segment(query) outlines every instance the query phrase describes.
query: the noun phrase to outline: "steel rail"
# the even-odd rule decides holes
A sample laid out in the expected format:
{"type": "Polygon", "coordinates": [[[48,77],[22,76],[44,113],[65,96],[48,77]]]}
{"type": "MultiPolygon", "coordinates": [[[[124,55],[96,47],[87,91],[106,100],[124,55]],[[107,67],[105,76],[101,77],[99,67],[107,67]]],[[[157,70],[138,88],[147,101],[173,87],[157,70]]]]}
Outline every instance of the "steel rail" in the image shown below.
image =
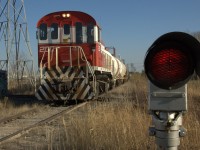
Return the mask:
{"type": "Polygon", "coordinates": [[[4,118],[0,120],[0,124],[2,124],[6,122],[10,122],[9,121],[17,119],[22,116],[33,112],[36,112],[36,108],[30,110],[28,110],[15,115],[8,117],[4,118]]]}
{"type": "Polygon", "coordinates": [[[33,128],[44,124],[60,117],[65,114],[68,114],[77,109],[84,106],[85,105],[91,102],[85,102],[80,104],[79,104],[75,106],[70,107],[72,108],[66,107],[70,109],[66,109],[58,113],[53,115],[38,122],[37,122],[34,124],[28,126],[15,132],[8,135],[0,139],[0,144],[2,144],[2,143],[12,139],[14,139],[18,137],[19,137],[24,134],[29,130],[33,128]]]}

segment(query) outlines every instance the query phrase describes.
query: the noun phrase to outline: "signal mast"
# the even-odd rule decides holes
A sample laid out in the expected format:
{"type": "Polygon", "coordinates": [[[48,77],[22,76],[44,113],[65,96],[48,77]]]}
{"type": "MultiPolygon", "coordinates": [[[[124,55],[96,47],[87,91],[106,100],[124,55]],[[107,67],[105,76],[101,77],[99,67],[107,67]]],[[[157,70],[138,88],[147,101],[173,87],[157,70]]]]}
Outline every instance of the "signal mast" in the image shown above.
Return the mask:
{"type": "Polygon", "coordinates": [[[28,29],[26,18],[25,6],[24,5],[24,0],[0,0],[0,54],[1,52],[0,59],[0,70],[6,71],[7,86],[8,92],[12,94],[22,94],[22,90],[23,91],[28,89],[34,92],[35,86],[35,77],[34,66],[30,44],[28,29]]]}
{"type": "Polygon", "coordinates": [[[180,32],[170,32],[172,33],[167,33],[158,38],[150,47],[147,52],[145,59],[144,65],[146,74],[149,80],[149,90],[148,107],[149,111],[152,116],[152,125],[149,129],[149,135],[155,136],[156,142],[158,149],[167,150],[177,150],[180,143],[180,137],[184,137],[186,135],[186,131],[182,124],[183,116],[188,110],[187,103],[187,83],[195,71],[199,77],[200,75],[200,43],[192,36],[186,33],[180,32]]]}

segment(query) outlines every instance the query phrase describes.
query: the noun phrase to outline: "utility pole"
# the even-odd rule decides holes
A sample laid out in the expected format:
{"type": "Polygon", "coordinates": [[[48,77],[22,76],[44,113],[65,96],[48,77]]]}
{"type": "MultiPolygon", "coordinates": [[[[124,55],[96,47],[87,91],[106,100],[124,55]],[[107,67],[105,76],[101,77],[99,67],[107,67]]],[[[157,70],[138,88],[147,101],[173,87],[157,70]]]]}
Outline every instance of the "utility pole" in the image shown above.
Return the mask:
{"type": "Polygon", "coordinates": [[[23,94],[27,90],[35,92],[36,79],[35,78],[34,65],[33,61],[32,50],[30,46],[30,42],[28,30],[28,25],[27,25],[25,8],[24,4],[24,0],[0,0],[0,50],[1,54],[0,59],[0,70],[3,70],[7,72],[7,83],[8,93],[13,94],[23,94]]]}

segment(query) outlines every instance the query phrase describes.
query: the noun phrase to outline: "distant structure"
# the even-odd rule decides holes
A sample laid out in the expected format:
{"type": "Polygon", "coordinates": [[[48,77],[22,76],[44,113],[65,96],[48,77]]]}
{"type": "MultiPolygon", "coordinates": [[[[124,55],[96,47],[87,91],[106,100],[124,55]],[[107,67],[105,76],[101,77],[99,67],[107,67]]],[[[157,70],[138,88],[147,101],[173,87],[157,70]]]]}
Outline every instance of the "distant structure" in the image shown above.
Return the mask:
{"type": "Polygon", "coordinates": [[[31,50],[29,37],[28,28],[26,20],[26,15],[24,3],[24,0],[0,0],[0,51],[1,55],[0,56],[0,70],[4,70],[7,74],[7,84],[8,92],[14,94],[23,94],[26,90],[34,92],[35,87],[36,83],[35,80],[34,65],[32,55],[32,50],[31,50]]]}
{"type": "Polygon", "coordinates": [[[131,64],[128,64],[128,68],[130,73],[132,73],[136,72],[136,69],[133,63],[129,63],[131,64]]]}

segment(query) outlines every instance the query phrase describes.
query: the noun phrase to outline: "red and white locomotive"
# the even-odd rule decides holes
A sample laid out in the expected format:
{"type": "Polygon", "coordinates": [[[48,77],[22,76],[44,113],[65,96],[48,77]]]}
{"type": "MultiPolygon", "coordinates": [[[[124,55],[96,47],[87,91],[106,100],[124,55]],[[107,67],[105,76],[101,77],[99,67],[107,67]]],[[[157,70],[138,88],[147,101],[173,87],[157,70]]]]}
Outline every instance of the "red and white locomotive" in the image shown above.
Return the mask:
{"type": "Polygon", "coordinates": [[[71,100],[78,100],[91,99],[108,90],[124,82],[127,78],[127,72],[126,67],[123,62],[115,57],[115,49],[113,56],[108,50],[101,41],[101,29],[94,18],[85,13],[77,11],[62,11],[48,14],[40,19],[37,24],[38,50],[38,63],[40,70],[40,75],[41,81],[36,96],[39,100],[62,100],[66,101],[71,100]]]}

